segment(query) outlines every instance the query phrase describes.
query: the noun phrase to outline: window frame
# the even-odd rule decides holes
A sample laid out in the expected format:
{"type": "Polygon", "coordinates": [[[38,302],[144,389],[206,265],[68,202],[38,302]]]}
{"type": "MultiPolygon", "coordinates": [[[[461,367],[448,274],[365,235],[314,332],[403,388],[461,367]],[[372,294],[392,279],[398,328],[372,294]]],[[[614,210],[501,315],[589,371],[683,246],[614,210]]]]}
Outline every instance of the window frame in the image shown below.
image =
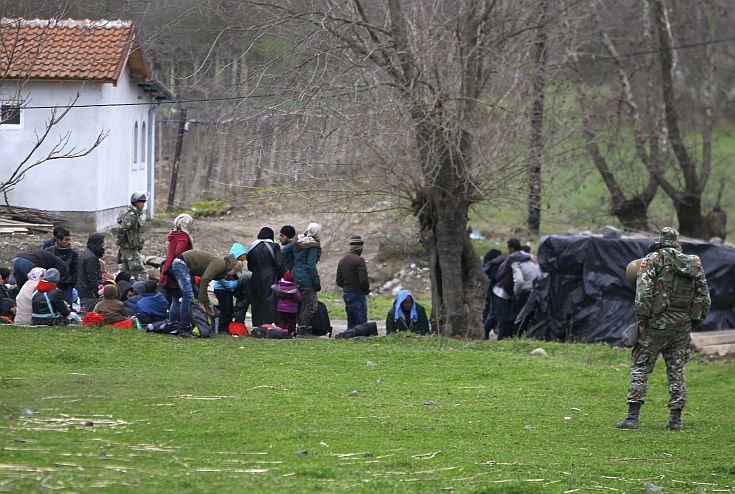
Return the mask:
{"type": "Polygon", "coordinates": [[[139,128],[137,120],[134,123],[133,131],[132,156],[132,169],[134,170],[138,169],[138,134],[139,128]]]}
{"type": "Polygon", "coordinates": [[[0,100],[0,121],[2,118],[2,107],[13,107],[17,108],[18,112],[18,119],[19,123],[6,123],[0,122],[0,129],[5,130],[19,130],[24,128],[25,121],[23,103],[11,100],[0,100]]]}

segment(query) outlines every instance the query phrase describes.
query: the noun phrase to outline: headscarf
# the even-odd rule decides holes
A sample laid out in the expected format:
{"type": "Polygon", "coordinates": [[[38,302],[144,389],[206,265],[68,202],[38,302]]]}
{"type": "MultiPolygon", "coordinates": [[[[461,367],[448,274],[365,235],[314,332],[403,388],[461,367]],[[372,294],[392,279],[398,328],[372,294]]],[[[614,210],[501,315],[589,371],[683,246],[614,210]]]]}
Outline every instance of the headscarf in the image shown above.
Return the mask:
{"type": "Polygon", "coordinates": [[[28,274],[28,279],[32,281],[40,281],[45,275],[46,271],[44,268],[36,267],[35,266],[28,274]]]}
{"type": "Polygon", "coordinates": [[[395,321],[399,320],[403,314],[403,310],[401,305],[406,298],[410,296],[413,300],[413,304],[410,313],[410,318],[413,323],[418,322],[418,315],[416,307],[416,301],[412,294],[409,290],[405,290],[400,291],[397,298],[395,303],[394,318],[395,321]]]}
{"type": "Polygon", "coordinates": [[[174,230],[180,230],[187,234],[192,242],[193,246],[193,238],[190,231],[190,226],[193,221],[193,217],[186,213],[182,213],[177,216],[174,220],[173,224],[174,226],[174,230]]]}
{"type": "Polygon", "coordinates": [[[303,234],[298,234],[298,242],[300,243],[319,242],[322,234],[322,228],[320,224],[312,222],[307,227],[303,234]]]}

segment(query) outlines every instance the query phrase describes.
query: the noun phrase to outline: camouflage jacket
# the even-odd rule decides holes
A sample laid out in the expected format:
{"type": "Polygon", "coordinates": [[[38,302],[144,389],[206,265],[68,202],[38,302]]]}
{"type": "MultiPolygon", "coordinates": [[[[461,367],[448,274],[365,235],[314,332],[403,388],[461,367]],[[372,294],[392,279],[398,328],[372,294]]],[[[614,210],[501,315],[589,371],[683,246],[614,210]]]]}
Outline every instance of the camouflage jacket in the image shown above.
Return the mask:
{"type": "Polygon", "coordinates": [[[142,211],[138,210],[135,206],[130,205],[127,210],[123,211],[118,218],[118,222],[119,226],[117,244],[122,249],[131,249],[138,250],[142,249],[144,245],[142,211]]]}
{"type": "Polygon", "coordinates": [[[682,331],[690,331],[693,321],[702,321],[709,311],[711,303],[708,286],[699,257],[695,255],[687,255],[675,248],[667,246],[658,249],[646,256],[641,263],[637,280],[635,304],[635,314],[638,322],[654,329],[672,329],[682,331]]]}

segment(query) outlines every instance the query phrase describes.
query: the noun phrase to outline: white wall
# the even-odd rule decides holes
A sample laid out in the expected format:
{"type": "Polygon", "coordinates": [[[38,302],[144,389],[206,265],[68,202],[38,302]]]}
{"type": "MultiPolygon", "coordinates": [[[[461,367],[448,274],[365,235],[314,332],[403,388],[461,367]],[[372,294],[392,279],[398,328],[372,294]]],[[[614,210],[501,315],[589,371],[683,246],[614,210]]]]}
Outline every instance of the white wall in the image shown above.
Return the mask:
{"type": "MultiPolygon", "coordinates": [[[[142,126],[145,121],[147,135],[149,126],[155,125],[154,113],[149,113],[150,105],[81,108],[73,108],[52,132],[34,156],[44,156],[65,134],[70,133],[68,147],[87,148],[93,143],[98,133],[103,130],[110,132],[104,142],[88,156],[69,160],[58,160],[47,162],[28,172],[25,179],[8,195],[11,205],[63,212],[73,211],[99,212],[128,205],[131,192],[138,190],[146,191],[152,172],[154,154],[148,148],[154,145],[152,138],[145,146],[145,160],[141,155],[142,126]],[[138,122],[138,162],[133,165],[133,130],[138,122]]],[[[78,92],[80,97],[76,104],[150,103],[150,98],[124,75],[116,86],[91,82],[28,82],[22,89],[26,106],[49,106],[69,104],[78,92]]],[[[23,128],[0,125],[0,180],[4,180],[28,153],[37,140],[33,132],[43,132],[44,121],[50,119],[50,109],[23,108],[23,128]]],[[[14,95],[16,89],[6,80],[0,90],[0,101],[5,101],[14,95]]],[[[102,222],[97,228],[111,227],[110,217],[115,217],[109,212],[97,215],[102,222]]]]}

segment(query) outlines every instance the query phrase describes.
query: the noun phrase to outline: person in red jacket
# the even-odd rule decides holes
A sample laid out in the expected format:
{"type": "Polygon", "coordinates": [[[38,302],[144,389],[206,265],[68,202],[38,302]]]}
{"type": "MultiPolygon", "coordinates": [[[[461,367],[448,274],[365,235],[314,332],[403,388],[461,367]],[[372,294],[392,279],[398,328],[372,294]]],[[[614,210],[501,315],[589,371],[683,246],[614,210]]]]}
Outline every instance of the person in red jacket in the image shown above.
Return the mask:
{"type": "Polygon", "coordinates": [[[159,284],[162,288],[170,304],[172,297],[180,298],[182,295],[174,276],[170,269],[174,259],[193,248],[193,241],[190,229],[193,219],[189,214],[183,213],[176,217],[173,224],[174,227],[168,236],[168,245],[166,259],[161,268],[161,275],[159,279],[159,284]]]}

